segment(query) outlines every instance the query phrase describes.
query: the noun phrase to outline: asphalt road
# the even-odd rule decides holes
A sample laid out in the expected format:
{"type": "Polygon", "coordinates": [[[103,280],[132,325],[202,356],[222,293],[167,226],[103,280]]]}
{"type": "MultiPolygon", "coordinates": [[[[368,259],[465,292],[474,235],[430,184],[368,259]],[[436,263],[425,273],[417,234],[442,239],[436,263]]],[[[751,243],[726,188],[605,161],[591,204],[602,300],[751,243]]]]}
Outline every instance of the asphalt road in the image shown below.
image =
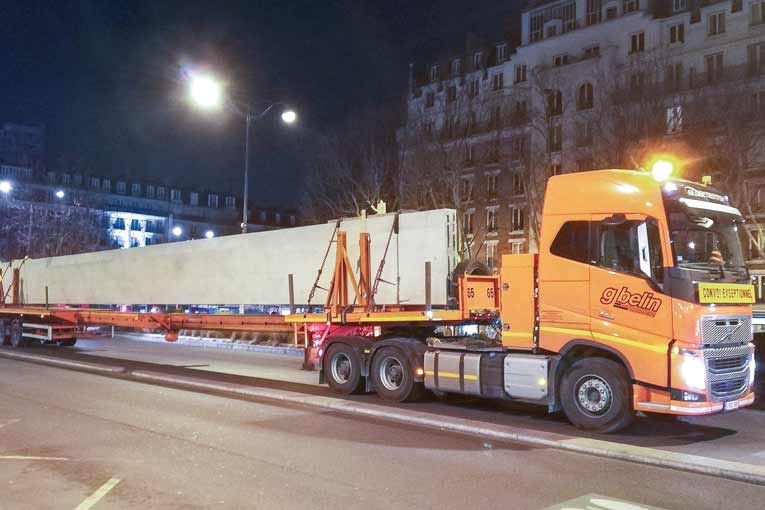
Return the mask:
{"type": "MultiPolygon", "coordinates": [[[[107,363],[115,359],[135,361],[139,368],[153,368],[160,364],[163,371],[183,375],[203,373],[204,377],[220,380],[323,395],[332,395],[327,388],[318,385],[318,373],[300,370],[303,358],[219,349],[206,349],[162,342],[133,341],[129,335],[113,339],[79,340],[76,349],[34,348],[28,351],[107,363]],[[140,363],[152,363],[144,367],[140,363]]],[[[765,466],[765,411],[749,408],[725,414],[660,421],[642,418],[626,431],[606,436],[608,441],[765,466]]],[[[560,415],[548,415],[543,407],[503,402],[495,402],[457,396],[444,401],[433,400],[414,404],[402,404],[397,407],[412,408],[439,416],[463,418],[542,431],[569,436],[605,439],[600,435],[589,435],[573,427],[560,415]]],[[[373,395],[348,397],[381,405],[385,403],[373,395]]]]}
{"type": "Polygon", "coordinates": [[[587,507],[563,502],[589,495],[590,508],[662,508],[668,509],[763,508],[765,487],[542,448],[496,443],[385,423],[379,423],[302,408],[293,408],[168,388],[0,358],[0,509],[85,508],[164,508],[183,509],[214,508],[386,508],[506,508],[510,509],[581,508],[587,507]],[[642,507],[621,506],[605,503],[602,496],[637,503],[642,507]]]}

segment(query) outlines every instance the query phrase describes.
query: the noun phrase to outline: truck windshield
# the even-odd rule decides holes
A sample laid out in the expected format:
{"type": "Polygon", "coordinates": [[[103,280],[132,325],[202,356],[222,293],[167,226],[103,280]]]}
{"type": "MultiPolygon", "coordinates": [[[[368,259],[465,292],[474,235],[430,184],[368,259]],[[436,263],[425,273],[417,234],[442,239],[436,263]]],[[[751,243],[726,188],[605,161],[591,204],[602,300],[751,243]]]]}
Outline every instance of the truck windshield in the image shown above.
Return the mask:
{"type": "Polygon", "coordinates": [[[746,274],[738,229],[742,219],[738,215],[708,210],[677,210],[669,214],[670,235],[676,267],[704,271],[714,274],[728,272],[746,274]]]}

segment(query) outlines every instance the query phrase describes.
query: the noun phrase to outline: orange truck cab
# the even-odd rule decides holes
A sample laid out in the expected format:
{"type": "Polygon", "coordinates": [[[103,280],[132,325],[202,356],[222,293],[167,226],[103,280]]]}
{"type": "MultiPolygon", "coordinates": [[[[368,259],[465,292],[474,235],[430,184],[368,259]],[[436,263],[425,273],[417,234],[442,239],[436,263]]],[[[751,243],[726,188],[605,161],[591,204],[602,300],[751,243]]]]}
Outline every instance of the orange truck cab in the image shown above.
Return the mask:
{"type": "Polygon", "coordinates": [[[548,358],[547,380],[539,379],[551,408],[561,408],[576,426],[602,431],[618,430],[630,423],[636,411],[684,415],[701,415],[736,409],[751,404],[755,365],[752,338],[752,309],[754,290],[743,259],[739,232],[744,221],[739,211],[728,203],[728,197],[713,188],[682,180],[656,181],[650,173],[622,170],[604,170],[551,177],[546,191],[538,255],[504,255],[500,273],[501,289],[502,345],[509,352],[527,352],[548,358]]]}

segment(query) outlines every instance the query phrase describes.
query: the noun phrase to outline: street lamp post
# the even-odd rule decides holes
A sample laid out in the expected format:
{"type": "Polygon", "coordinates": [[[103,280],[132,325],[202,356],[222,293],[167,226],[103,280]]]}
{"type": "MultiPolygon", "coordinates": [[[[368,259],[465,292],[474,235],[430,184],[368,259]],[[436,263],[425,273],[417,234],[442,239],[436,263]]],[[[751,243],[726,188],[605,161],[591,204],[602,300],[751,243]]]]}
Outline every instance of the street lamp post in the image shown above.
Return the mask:
{"type": "Polygon", "coordinates": [[[191,98],[196,105],[206,109],[214,109],[220,107],[223,102],[233,111],[245,119],[245,142],[243,191],[242,220],[241,228],[243,233],[247,233],[248,221],[249,170],[250,164],[250,142],[252,125],[267,115],[274,107],[279,106],[284,108],[281,118],[284,123],[291,124],[295,122],[297,118],[296,113],[281,102],[273,102],[259,113],[253,113],[251,104],[247,103],[244,108],[230,98],[226,98],[222,91],[222,87],[215,79],[208,75],[192,74],[189,81],[191,98]]]}

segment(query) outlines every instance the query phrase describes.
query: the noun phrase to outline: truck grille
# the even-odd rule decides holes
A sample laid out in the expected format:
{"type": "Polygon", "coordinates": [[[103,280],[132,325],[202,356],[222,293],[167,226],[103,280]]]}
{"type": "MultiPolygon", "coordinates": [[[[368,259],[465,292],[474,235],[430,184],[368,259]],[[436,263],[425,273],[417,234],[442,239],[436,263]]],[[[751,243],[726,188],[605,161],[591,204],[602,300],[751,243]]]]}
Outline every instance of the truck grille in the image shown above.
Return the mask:
{"type": "Polygon", "coordinates": [[[706,346],[739,345],[747,344],[752,341],[752,325],[751,316],[745,315],[729,315],[725,316],[706,316],[702,317],[700,326],[702,343],[706,346]]]}
{"type": "Polygon", "coordinates": [[[724,401],[739,398],[749,391],[749,373],[754,351],[754,345],[749,343],[745,345],[712,348],[704,349],[703,352],[706,363],[711,401],[724,401]]]}

